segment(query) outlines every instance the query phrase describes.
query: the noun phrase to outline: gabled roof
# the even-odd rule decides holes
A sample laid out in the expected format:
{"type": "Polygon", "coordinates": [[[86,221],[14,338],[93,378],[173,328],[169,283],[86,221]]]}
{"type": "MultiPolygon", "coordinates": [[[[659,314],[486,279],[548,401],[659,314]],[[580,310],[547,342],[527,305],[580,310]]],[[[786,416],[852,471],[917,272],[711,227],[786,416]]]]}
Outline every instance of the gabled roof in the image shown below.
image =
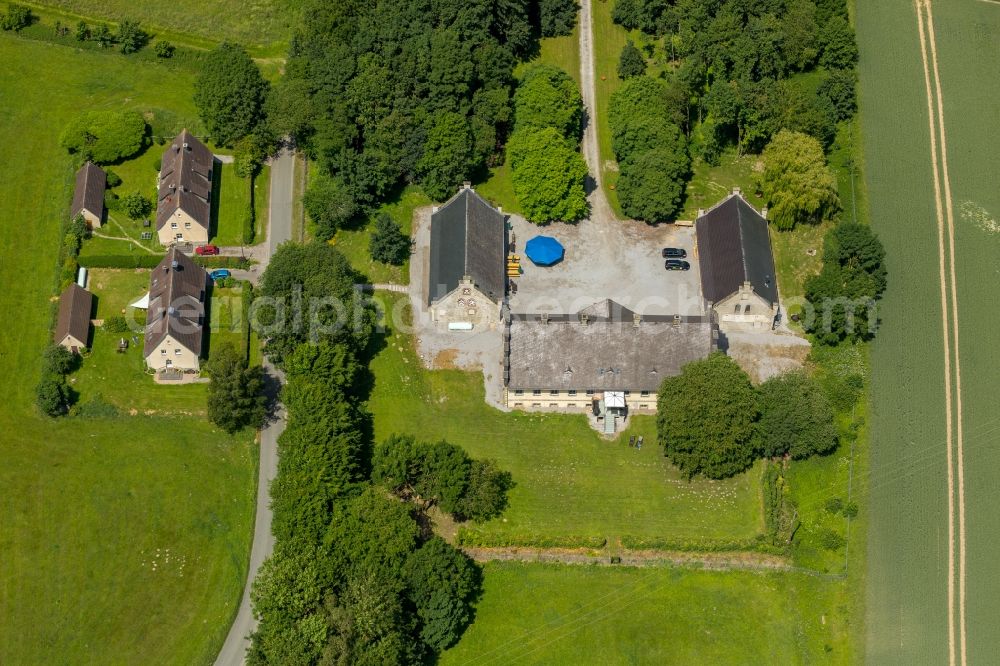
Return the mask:
{"type": "Polygon", "coordinates": [[[193,353],[200,355],[202,347],[205,291],[207,282],[207,272],[173,246],[151,274],[144,347],[144,357],[148,355],[169,335],[193,353]]]}
{"type": "Polygon", "coordinates": [[[93,303],[93,295],[75,283],[71,283],[60,295],[58,318],[54,333],[54,341],[59,345],[69,334],[84,344],[88,344],[90,322],[93,303]]]}
{"type": "Polygon", "coordinates": [[[469,276],[478,290],[495,302],[502,300],[505,292],[505,252],[506,240],[504,216],[469,187],[465,187],[432,215],[431,229],[428,303],[445,296],[456,288],[463,277],[469,276]]]}
{"type": "Polygon", "coordinates": [[[162,156],[158,194],[156,226],[159,231],[179,208],[191,216],[194,222],[208,230],[210,221],[213,157],[212,152],[185,128],[165,150],[162,156]]]}
{"type": "Polygon", "coordinates": [[[744,282],[750,282],[754,292],[773,305],[779,301],[774,264],[766,220],[738,194],[733,194],[696,220],[696,234],[703,295],[709,301],[717,303],[737,292],[744,282]]]}
{"type": "Polygon", "coordinates": [[[103,216],[104,206],[104,195],[107,181],[105,171],[88,161],[76,172],[76,181],[71,211],[71,218],[75,217],[85,209],[99,217],[103,216]]]}
{"type": "Polygon", "coordinates": [[[716,327],[710,317],[683,317],[643,315],[637,325],[632,311],[613,301],[605,300],[572,315],[529,315],[516,314],[511,316],[508,363],[509,377],[508,388],[514,390],[536,390],[657,391],[665,378],[679,374],[683,366],[692,361],[704,358],[716,348],[716,327]],[[587,324],[581,320],[586,313],[587,324]]]}

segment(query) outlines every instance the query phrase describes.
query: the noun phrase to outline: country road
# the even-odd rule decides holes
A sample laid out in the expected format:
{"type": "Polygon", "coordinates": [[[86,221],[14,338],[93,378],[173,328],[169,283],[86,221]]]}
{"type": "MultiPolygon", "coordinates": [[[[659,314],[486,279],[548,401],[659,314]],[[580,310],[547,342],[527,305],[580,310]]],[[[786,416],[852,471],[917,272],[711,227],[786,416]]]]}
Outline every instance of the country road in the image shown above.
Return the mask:
{"type": "MultiPolygon", "coordinates": [[[[250,601],[251,586],[262,563],[274,550],[274,538],[271,531],[272,515],[269,492],[270,483],[276,477],[278,461],[277,442],[286,425],[284,411],[276,399],[284,378],[280,371],[265,360],[264,367],[276,409],[272,418],[260,432],[260,457],[254,532],[247,579],[238,612],[224,644],[215,662],[216,666],[241,666],[245,661],[245,656],[249,643],[248,636],[256,629],[257,621],[253,616],[250,601]]],[[[270,257],[280,244],[291,239],[294,174],[294,153],[284,147],[271,164],[271,173],[267,254],[256,268],[253,277],[237,275],[254,281],[265,268],[270,257]]]]}
{"type": "Polygon", "coordinates": [[[582,0],[580,12],[580,40],[581,94],[585,108],[585,123],[582,150],[593,182],[588,184],[589,193],[588,198],[591,208],[589,219],[602,225],[616,222],[616,217],[607,200],[601,181],[601,162],[597,126],[597,109],[595,78],[595,70],[593,46],[593,26],[591,6],[592,0],[582,0]]]}

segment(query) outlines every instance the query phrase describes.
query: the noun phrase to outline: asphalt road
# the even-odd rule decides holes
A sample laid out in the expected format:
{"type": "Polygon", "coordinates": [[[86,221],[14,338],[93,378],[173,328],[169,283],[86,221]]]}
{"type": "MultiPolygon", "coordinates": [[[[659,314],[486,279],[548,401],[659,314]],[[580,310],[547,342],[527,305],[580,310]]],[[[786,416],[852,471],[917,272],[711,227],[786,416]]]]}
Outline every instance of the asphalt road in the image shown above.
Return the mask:
{"type": "MultiPolygon", "coordinates": [[[[276,477],[278,461],[277,442],[286,425],[284,411],[274,400],[277,406],[273,417],[260,432],[260,453],[255,525],[247,579],[237,615],[224,644],[215,662],[215,666],[243,666],[249,642],[248,637],[256,628],[257,622],[252,613],[250,601],[250,590],[259,568],[274,549],[274,538],[271,530],[272,516],[269,492],[270,483],[276,477]]],[[[271,162],[271,181],[270,185],[268,247],[267,257],[256,267],[255,277],[266,268],[267,261],[280,244],[291,239],[293,202],[294,160],[293,153],[286,148],[271,162]]],[[[265,361],[264,365],[268,380],[268,389],[275,398],[283,380],[281,372],[265,361]]]]}

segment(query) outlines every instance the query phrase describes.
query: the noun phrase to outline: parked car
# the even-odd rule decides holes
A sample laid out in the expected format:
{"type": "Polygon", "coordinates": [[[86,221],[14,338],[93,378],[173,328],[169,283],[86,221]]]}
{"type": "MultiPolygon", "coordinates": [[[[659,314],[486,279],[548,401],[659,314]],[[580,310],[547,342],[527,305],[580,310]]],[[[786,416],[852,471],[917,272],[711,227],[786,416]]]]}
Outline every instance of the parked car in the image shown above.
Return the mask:
{"type": "Polygon", "coordinates": [[[662,258],[672,258],[683,259],[687,257],[686,250],[679,248],[668,247],[662,249],[662,258]]]}
{"type": "Polygon", "coordinates": [[[227,269],[217,269],[210,272],[209,275],[212,280],[215,281],[231,277],[231,272],[227,269]]]}
{"type": "Polygon", "coordinates": [[[218,247],[210,244],[196,247],[195,251],[197,255],[205,256],[209,256],[218,255],[220,251],[218,247]]]}
{"type": "Polygon", "coordinates": [[[686,271],[690,269],[690,265],[687,261],[676,259],[667,259],[665,262],[665,270],[679,270],[686,271]]]}

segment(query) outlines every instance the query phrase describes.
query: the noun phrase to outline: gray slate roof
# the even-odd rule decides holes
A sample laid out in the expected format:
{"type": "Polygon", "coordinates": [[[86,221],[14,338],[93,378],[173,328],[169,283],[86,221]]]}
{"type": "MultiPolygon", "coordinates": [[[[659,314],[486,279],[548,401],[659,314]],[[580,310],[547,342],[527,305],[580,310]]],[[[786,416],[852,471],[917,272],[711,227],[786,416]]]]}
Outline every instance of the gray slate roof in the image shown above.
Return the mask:
{"type": "Polygon", "coordinates": [[[162,157],[158,193],[156,225],[158,230],[168,223],[171,216],[180,208],[190,215],[197,224],[208,230],[210,221],[213,157],[212,152],[185,128],[165,150],[162,157]]]}
{"type": "Polygon", "coordinates": [[[505,291],[505,266],[506,240],[504,216],[470,188],[464,188],[432,215],[431,228],[428,303],[432,303],[454,290],[464,276],[469,276],[480,291],[496,303],[503,299],[505,291]]]}
{"type": "Polygon", "coordinates": [[[776,283],[774,262],[771,249],[766,220],[737,193],[729,197],[696,220],[696,234],[703,295],[709,301],[717,303],[738,291],[744,282],[750,282],[755,292],[773,305],[778,302],[778,292],[776,283]]]}
{"type": "Polygon", "coordinates": [[[98,217],[103,217],[104,207],[104,195],[107,181],[105,172],[99,167],[88,161],[76,172],[76,181],[71,211],[71,218],[76,217],[84,208],[98,217]]]}
{"type": "Polygon", "coordinates": [[[657,391],[665,378],[679,374],[685,364],[708,356],[716,347],[717,328],[710,317],[643,316],[636,327],[633,312],[613,301],[605,300],[572,315],[549,315],[545,324],[541,315],[512,315],[509,343],[509,389],[534,390],[657,391]],[[587,324],[581,322],[581,314],[587,314],[587,324]]]}
{"type": "Polygon", "coordinates": [[[144,356],[148,356],[168,335],[199,356],[202,348],[207,272],[174,246],[151,273],[144,347],[144,356]]]}
{"type": "Polygon", "coordinates": [[[58,344],[62,342],[68,334],[87,345],[89,341],[89,330],[93,301],[93,295],[75,283],[71,283],[62,293],[59,302],[59,310],[54,335],[54,342],[58,344]]]}

